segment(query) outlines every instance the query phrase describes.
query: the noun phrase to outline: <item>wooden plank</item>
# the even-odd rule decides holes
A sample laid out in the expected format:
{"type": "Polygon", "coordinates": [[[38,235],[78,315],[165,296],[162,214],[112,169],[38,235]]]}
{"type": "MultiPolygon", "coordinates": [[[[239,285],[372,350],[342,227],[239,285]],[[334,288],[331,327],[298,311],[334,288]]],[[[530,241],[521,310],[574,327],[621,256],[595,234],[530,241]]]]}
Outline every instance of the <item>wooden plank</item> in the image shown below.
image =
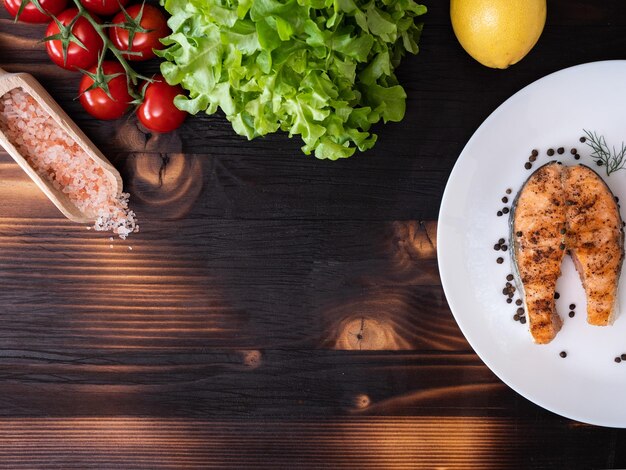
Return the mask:
{"type": "MultiPolygon", "coordinates": [[[[161,220],[188,219],[255,219],[324,221],[329,220],[378,220],[387,222],[397,220],[416,220],[411,217],[392,217],[418,213],[421,198],[426,195],[424,188],[412,186],[409,177],[401,176],[399,170],[394,180],[380,181],[375,171],[363,170],[358,185],[353,178],[333,176],[325,170],[299,174],[296,170],[280,171],[280,165],[275,167],[276,173],[260,178],[256,173],[262,174],[267,166],[254,159],[223,159],[206,155],[149,153],[148,152],[120,156],[112,161],[121,168],[125,180],[124,189],[131,192],[131,206],[137,213],[142,227],[148,227],[161,220]]],[[[0,217],[34,219],[62,219],[61,215],[29,178],[7,154],[0,151],[0,217]]]]}
{"type": "Polygon", "coordinates": [[[524,416],[546,422],[558,420],[555,416],[523,399],[505,385],[473,354],[355,351],[334,351],[283,349],[223,350],[207,347],[184,351],[162,349],[157,351],[129,348],[114,350],[87,346],[80,350],[68,350],[62,347],[35,350],[2,348],[0,358],[0,417],[66,417],[161,416],[198,419],[249,418],[304,418],[319,419],[325,416],[479,416],[502,417],[524,416]]]}
{"type": "MultiPolygon", "coordinates": [[[[120,169],[124,179],[124,188],[131,192],[131,203],[141,219],[149,223],[156,219],[168,218],[237,219],[378,220],[415,220],[420,213],[431,213],[436,219],[439,202],[434,189],[438,183],[429,176],[423,176],[421,185],[411,180],[411,175],[399,168],[395,170],[387,169],[385,178],[374,168],[360,168],[348,173],[324,164],[317,166],[310,160],[302,167],[287,162],[292,158],[268,159],[238,156],[225,157],[193,154],[144,152],[132,154],[116,154],[111,157],[111,162],[120,169]],[[430,201],[431,206],[425,206],[423,201],[430,201]]],[[[5,153],[0,152],[0,173],[7,176],[0,185],[0,192],[4,197],[0,204],[2,217],[58,217],[58,212],[49,204],[42,204],[43,199],[29,183],[28,179],[5,153]]]]}
{"type": "Polygon", "coordinates": [[[589,427],[571,426],[561,421],[540,424],[528,419],[479,418],[349,418],[317,421],[301,420],[192,421],[176,419],[124,418],[108,419],[13,419],[0,421],[0,461],[9,468],[122,468],[126,469],[215,468],[330,468],[337,469],[352,468],[375,469],[444,468],[475,469],[526,468],[541,469],[614,468],[616,454],[623,456],[623,435],[608,429],[597,430],[589,427]],[[565,432],[568,440],[559,440],[565,432]]]}
{"type": "Polygon", "coordinates": [[[413,221],[382,223],[340,221],[321,224],[312,220],[286,223],[279,221],[207,221],[199,219],[148,221],[128,241],[110,241],[108,235],[94,232],[60,219],[6,219],[0,219],[0,305],[0,339],[4,347],[33,349],[97,347],[102,348],[162,348],[213,347],[255,348],[302,345],[343,349],[423,349],[467,350],[468,346],[450,314],[441,288],[435,257],[435,224],[413,221]],[[355,334],[363,324],[368,332],[359,340],[355,334]]]}

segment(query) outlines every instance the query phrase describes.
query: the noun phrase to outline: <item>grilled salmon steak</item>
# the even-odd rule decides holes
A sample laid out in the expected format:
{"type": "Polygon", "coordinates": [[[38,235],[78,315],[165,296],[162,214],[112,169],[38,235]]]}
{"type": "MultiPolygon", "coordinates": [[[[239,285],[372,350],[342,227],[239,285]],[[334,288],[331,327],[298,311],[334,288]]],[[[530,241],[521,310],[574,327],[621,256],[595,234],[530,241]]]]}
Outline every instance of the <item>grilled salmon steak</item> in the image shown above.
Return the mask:
{"type": "Polygon", "coordinates": [[[617,301],[618,284],[623,256],[623,236],[621,219],[618,206],[611,192],[602,179],[590,168],[583,166],[563,167],[563,176],[567,221],[567,239],[566,243],[579,274],[586,293],[587,303],[587,320],[589,324],[603,326],[612,323],[617,301]]]}
{"type": "Polygon", "coordinates": [[[549,343],[561,328],[561,320],[556,311],[554,298],[557,281],[560,275],[562,259],[567,252],[571,254],[581,278],[587,297],[588,323],[595,325],[607,325],[612,322],[616,303],[619,278],[623,256],[623,237],[619,209],[610,190],[599,176],[591,169],[582,165],[567,167],[555,162],[551,162],[541,167],[531,175],[520,191],[514,203],[511,218],[512,255],[516,275],[529,322],[530,331],[535,342],[541,344],[549,343]]]}
{"type": "Polygon", "coordinates": [[[511,215],[512,227],[512,254],[522,298],[525,304],[530,330],[535,342],[542,344],[550,342],[561,328],[561,320],[556,311],[554,297],[557,281],[561,273],[562,260],[565,254],[564,243],[566,223],[565,200],[562,181],[562,164],[550,163],[541,167],[531,175],[520,191],[513,205],[513,211],[511,215]]]}

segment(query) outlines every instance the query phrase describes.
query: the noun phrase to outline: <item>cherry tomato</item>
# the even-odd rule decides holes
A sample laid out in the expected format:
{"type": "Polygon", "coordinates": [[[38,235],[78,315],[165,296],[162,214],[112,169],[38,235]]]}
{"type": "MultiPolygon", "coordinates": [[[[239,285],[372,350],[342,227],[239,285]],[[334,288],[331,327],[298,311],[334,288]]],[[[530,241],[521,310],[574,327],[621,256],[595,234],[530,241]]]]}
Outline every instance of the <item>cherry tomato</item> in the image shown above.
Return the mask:
{"type": "MultiPolygon", "coordinates": [[[[109,36],[115,47],[123,51],[128,51],[137,52],[141,54],[126,54],[123,56],[129,60],[141,61],[156,57],[152,49],[163,49],[164,45],[160,43],[160,39],[168,35],[170,31],[167,25],[166,19],[162,12],[157,7],[146,4],[143,7],[143,12],[139,23],[141,27],[150,31],[147,33],[136,32],[129,49],[129,30],[118,27],[113,27],[109,29],[109,36]]],[[[131,5],[126,11],[131,18],[136,19],[141,11],[142,5],[131,5]]],[[[123,24],[127,21],[123,12],[119,12],[113,19],[112,24],[123,24]]]]}
{"type": "Polygon", "coordinates": [[[20,21],[28,23],[46,23],[50,20],[50,13],[55,16],[62,12],[67,7],[67,0],[39,0],[39,3],[44,10],[49,13],[49,14],[44,14],[29,0],[4,0],[4,6],[11,16],[15,18],[23,1],[27,2],[18,19],[20,21]]]}
{"type": "Polygon", "coordinates": [[[121,7],[125,6],[130,0],[80,0],[81,3],[89,12],[104,16],[111,16],[120,11],[121,7]]]}
{"type": "MultiPolygon", "coordinates": [[[[99,87],[88,91],[88,89],[95,81],[89,76],[84,74],[79,86],[79,100],[85,110],[91,115],[99,119],[106,120],[116,119],[124,115],[133,99],[128,92],[126,77],[125,72],[121,64],[115,61],[103,61],[102,66],[103,74],[110,75],[118,73],[123,74],[108,80],[108,86],[111,97],[108,96],[103,89],[99,87]]],[[[97,66],[93,66],[89,71],[91,73],[96,73],[97,66]]]]}
{"type": "MultiPolygon", "coordinates": [[[[54,40],[46,41],[46,46],[48,54],[54,63],[63,68],[71,70],[82,69],[87,69],[96,63],[100,52],[103,48],[103,41],[96,31],[86,18],[80,17],[76,22],[72,28],[73,34],[82,42],[86,49],[73,42],[68,45],[66,61],[64,58],[63,49],[61,40],[54,40]]],[[[69,25],[79,11],[75,8],[69,8],[56,17],[58,21],[65,26],[69,25]]],[[[55,21],[50,22],[46,31],[46,36],[57,35],[60,31],[55,21]]]]}
{"type": "Polygon", "coordinates": [[[185,120],[187,113],[178,109],[173,103],[174,97],[185,92],[180,85],[172,86],[166,83],[163,77],[159,75],[155,77],[155,81],[147,86],[143,103],[137,108],[137,115],[141,123],[150,130],[156,132],[169,132],[178,128],[185,120]]]}

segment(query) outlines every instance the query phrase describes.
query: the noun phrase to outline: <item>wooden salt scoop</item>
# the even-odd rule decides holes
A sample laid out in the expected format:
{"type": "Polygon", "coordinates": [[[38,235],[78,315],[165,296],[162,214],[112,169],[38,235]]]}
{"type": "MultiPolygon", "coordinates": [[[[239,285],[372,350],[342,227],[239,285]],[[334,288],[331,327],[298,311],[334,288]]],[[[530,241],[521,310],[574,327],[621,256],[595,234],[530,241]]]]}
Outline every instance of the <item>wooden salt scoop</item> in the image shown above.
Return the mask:
{"type": "MultiPolygon", "coordinates": [[[[62,109],[35,78],[29,74],[23,73],[9,73],[0,68],[0,97],[16,88],[20,88],[31,96],[82,149],[96,162],[101,166],[104,172],[109,177],[117,196],[121,193],[123,183],[120,174],[107,159],[62,109]]],[[[49,182],[35,171],[0,129],[0,144],[12,157],[65,216],[72,221],[80,223],[90,223],[94,221],[92,217],[88,217],[79,210],[69,199],[65,194],[58,190],[49,182]]]]}

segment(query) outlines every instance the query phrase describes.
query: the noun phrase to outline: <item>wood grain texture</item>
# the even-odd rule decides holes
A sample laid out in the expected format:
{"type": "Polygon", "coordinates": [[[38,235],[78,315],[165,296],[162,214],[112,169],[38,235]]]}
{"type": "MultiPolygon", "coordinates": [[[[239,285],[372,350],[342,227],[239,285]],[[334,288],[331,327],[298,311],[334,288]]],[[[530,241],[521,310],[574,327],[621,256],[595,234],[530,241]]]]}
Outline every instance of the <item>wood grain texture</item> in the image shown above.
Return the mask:
{"type": "Polygon", "coordinates": [[[54,219],[0,218],[0,303],[5,306],[0,316],[6,328],[0,330],[0,339],[5,347],[44,348],[150,348],[229,347],[244,348],[286,347],[336,347],[340,349],[467,349],[467,345],[451,317],[440,284],[432,240],[435,226],[412,221],[376,224],[344,221],[323,224],[304,221],[285,224],[278,221],[213,222],[209,225],[196,218],[143,225],[141,235],[123,242],[70,223],[54,219]],[[352,331],[350,322],[355,320],[389,333],[387,342],[345,341],[352,331]],[[46,336],[39,334],[45,324],[46,336]]]}
{"type": "MultiPolygon", "coordinates": [[[[621,1],[550,0],[547,26],[536,48],[524,60],[507,71],[489,70],[475,63],[456,42],[448,19],[448,2],[426,2],[429,8],[419,56],[406,58],[397,75],[409,94],[404,122],[375,126],[380,140],[372,151],[335,163],[302,156],[299,142],[280,133],[250,142],[235,135],[221,114],[190,118],[179,131],[166,135],[149,134],[132,117],[105,123],[90,118],[75,99],[79,76],[52,65],[39,41],[46,26],[14,24],[0,7],[0,68],[33,74],[121,172],[142,228],[125,243],[67,222],[5,153],[0,150],[0,468],[550,468],[618,468],[626,466],[625,432],[577,424],[533,405],[503,384],[475,355],[457,327],[443,295],[436,260],[436,221],[446,180],[462,148],[479,124],[507,97],[538,78],[565,67],[596,60],[626,58],[626,9],[621,1]]],[[[140,65],[146,74],[158,71],[155,63],[140,65]]],[[[503,301],[502,315],[512,313],[503,301]]]]}
{"type": "Polygon", "coordinates": [[[538,427],[534,421],[508,418],[434,418],[408,417],[404,418],[361,418],[309,420],[219,421],[126,418],[106,419],[13,419],[0,421],[0,461],[9,468],[70,468],[125,469],[252,468],[259,469],[293,468],[376,469],[445,468],[473,469],[526,468],[542,469],[563,468],[606,468],[611,466],[616,456],[614,445],[624,443],[612,430],[595,430],[557,421],[538,427]],[[552,445],[564,432],[571,437],[563,447],[552,445]]]}
{"type": "Polygon", "coordinates": [[[207,349],[194,352],[127,350],[108,350],[87,347],[81,351],[3,349],[0,364],[0,417],[90,416],[163,416],[196,419],[223,419],[237,417],[242,419],[301,418],[319,419],[325,416],[490,416],[495,417],[510,416],[510,409],[523,410],[544,421],[552,416],[546,411],[540,411],[506,387],[472,354],[421,353],[380,351],[266,350],[227,350],[207,349]],[[50,408],[50,397],[54,397],[55,406],[50,408]]]}

